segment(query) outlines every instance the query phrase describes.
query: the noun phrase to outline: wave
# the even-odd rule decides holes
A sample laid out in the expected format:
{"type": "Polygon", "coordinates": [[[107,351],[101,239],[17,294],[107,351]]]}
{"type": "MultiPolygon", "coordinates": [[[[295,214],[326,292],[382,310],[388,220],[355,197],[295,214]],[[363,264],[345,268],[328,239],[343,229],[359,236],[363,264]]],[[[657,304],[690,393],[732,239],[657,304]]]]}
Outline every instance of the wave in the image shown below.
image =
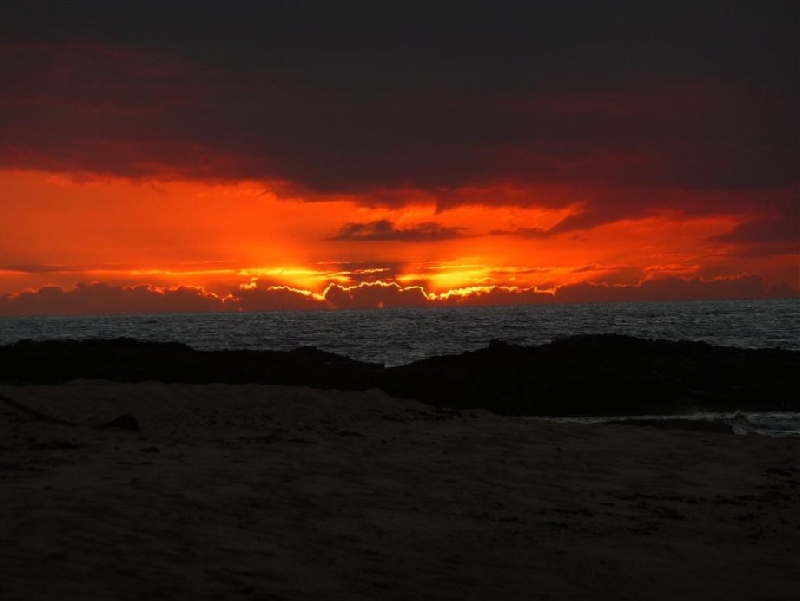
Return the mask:
{"type": "Polygon", "coordinates": [[[677,415],[648,415],[626,416],[546,417],[527,417],[526,420],[539,420],[560,423],[601,424],[609,424],[656,427],[662,429],[672,429],[731,433],[737,435],[761,435],[775,437],[800,437],[800,413],[788,412],[749,412],[738,411],[731,413],[717,413],[707,412],[677,415]]]}
{"type": "Polygon", "coordinates": [[[727,419],[734,433],[739,435],[758,434],[773,436],[800,436],[800,414],[788,413],[753,413],[737,412],[727,419]]]}

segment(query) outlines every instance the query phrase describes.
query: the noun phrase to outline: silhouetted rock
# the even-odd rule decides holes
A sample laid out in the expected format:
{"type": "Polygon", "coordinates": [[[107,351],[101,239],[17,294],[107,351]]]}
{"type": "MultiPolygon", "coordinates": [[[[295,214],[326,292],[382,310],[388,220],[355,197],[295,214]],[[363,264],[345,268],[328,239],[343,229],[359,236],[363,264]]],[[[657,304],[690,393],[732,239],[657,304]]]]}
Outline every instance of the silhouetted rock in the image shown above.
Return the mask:
{"type": "Polygon", "coordinates": [[[0,380],[50,384],[61,383],[77,378],[100,379],[123,382],[134,382],[150,380],[168,383],[261,383],[310,386],[320,388],[362,389],[362,385],[374,371],[383,371],[383,365],[355,361],[349,358],[309,347],[303,347],[288,352],[235,350],[213,351],[198,351],[178,342],[149,342],[126,338],[111,339],[59,340],[37,342],[23,341],[0,348],[0,380]]]}
{"type": "Polygon", "coordinates": [[[124,414],[105,423],[94,426],[94,428],[99,430],[116,429],[128,430],[137,432],[141,431],[138,421],[135,417],[129,414],[124,414]]]}
{"type": "Polygon", "coordinates": [[[169,383],[252,383],[306,386],[323,389],[362,390],[379,387],[393,396],[419,400],[433,405],[458,409],[481,408],[508,415],[621,415],[674,414],[700,410],[800,410],[800,352],[780,349],[747,349],[713,346],[702,342],[653,340],[617,335],[572,336],[539,346],[521,346],[494,339],[486,348],[456,355],[432,357],[391,369],[306,346],[289,351],[198,351],[177,342],[145,342],[127,338],[109,340],[23,341],[0,348],[0,382],[59,383],[78,378],[102,379],[124,382],[153,380],[169,383]]]}
{"type": "Polygon", "coordinates": [[[594,335],[565,338],[542,346],[492,345],[488,348],[453,356],[433,357],[389,370],[382,381],[382,388],[394,396],[405,396],[426,402],[460,408],[487,408],[499,413],[515,415],[634,415],[688,412],[701,409],[712,410],[800,409],[800,352],[775,349],[744,349],[712,346],[702,342],[650,340],[617,335],[594,335]]]}

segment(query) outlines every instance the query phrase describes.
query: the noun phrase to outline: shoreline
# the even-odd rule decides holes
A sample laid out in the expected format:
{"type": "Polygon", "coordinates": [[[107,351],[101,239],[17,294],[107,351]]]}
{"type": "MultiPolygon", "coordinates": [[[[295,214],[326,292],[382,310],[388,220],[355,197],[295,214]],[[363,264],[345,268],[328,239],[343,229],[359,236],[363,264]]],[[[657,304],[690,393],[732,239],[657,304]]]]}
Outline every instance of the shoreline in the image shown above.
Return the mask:
{"type": "Polygon", "coordinates": [[[800,440],[603,425],[536,423],[479,410],[445,411],[420,402],[392,398],[382,391],[348,392],[268,385],[121,383],[77,381],[62,385],[0,385],[0,392],[35,413],[0,407],[0,562],[0,596],[11,601],[34,598],[85,599],[191,598],[196,599],[529,599],[538,595],[556,599],[672,599],[682,596],[711,599],[793,598],[800,589],[794,558],[800,542],[798,503],[800,440]]]}

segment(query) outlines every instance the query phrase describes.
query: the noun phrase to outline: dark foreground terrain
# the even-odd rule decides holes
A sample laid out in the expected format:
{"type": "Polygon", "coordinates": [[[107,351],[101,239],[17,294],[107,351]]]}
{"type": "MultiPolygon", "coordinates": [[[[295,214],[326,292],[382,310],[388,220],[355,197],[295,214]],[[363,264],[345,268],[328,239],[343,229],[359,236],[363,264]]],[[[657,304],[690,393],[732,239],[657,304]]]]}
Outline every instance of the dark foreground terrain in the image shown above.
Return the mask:
{"type": "Polygon", "coordinates": [[[0,598],[4,601],[340,601],[531,601],[535,600],[664,601],[795,601],[800,598],[800,466],[800,437],[749,436],[604,424],[561,424],[496,415],[481,410],[445,411],[424,403],[393,398],[381,391],[351,392],[268,385],[121,383],[82,380],[60,385],[0,385],[0,396],[14,403],[0,406],[0,598]]]}
{"type": "Polygon", "coordinates": [[[507,415],[615,415],[672,414],[698,410],[721,411],[800,410],[800,352],[781,349],[745,349],[713,346],[702,342],[651,340],[615,335],[574,336],[539,346],[518,346],[495,340],[484,349],[455,355],[433,357],[390,369],[381,364],[361,362],[306,346],[290,351],[199,351],[177,342],[155,343],[123,338],[105,340],[23,341],[0,348],[0,382],[23,384],[58,384],[77,379],[95,379],[131,383],[148,381],[194,384],[270,384],[354,391],[378,388],[395,397],[418,400],[433,405],[457,409],[480,408],[507,415]]]}

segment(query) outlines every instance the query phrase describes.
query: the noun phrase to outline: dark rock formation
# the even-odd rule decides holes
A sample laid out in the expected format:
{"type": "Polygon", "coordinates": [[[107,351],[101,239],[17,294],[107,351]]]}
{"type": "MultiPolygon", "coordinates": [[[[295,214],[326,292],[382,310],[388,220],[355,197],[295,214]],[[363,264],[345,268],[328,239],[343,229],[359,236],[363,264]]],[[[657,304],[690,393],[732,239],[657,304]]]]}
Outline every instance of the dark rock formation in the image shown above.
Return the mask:
{"type": "Polygon", "coordinates": [[[515,415],[623,415],[677,413],[698,410],[800,410],[800,353],[777,349],[744,349],[712,346],[701,342],[650,340],[616,335],[573,336],[541,346],[530,347],[494,344],[485,349],[450,357],[433,357],[387,371],[381,385],[390,394],[458,408],[483,407],[499,413],[515,415]]]}
{"type": "Polygon", "coordinates": [[[141,430],[137,419],[133,415],[125,414],[104,423],[94,426],[95,429],[100,430],[115,429],[128,430],[136,432],[140,432],[141,430]]]}
{"type": "Polygon", "coordinates": [[[652,340],[615,335],[574,336],[539,346],[519,346],[496,340],[483,349],[458,355],[433,357],[391,369],[308,347],[287,351],[198,351],[179,343],[142,342],[132,339],[26,342],[0,347],[0,381],[23,383],[59,383],[78,378],[104,379],[123,382],[152,380],[170,383],[255,383],[307,386],[326,389],[363,390],[379,387],[394,396],[414,399],[446,408],[482,408],[508,415],[617,415],[672,414],[697,410],[800,410],[800,352],[778,349],[746,349],[714,346],[699,342],[652,340]]]}
{"type": "Polygon", "coordinates": [[[149,342],[126,338],[108,339],[32,341],[24,340],[12,345],[0,347],[0,380],[50,384],[61,383],[77,378],[102,379],[121,382],[158,381],[169,383],[255,383],[310,386],[320,388],[363,389],[363,384],[373,372],[380,373],[383,365],[358,362],[343,356],[304,346],[287,352],[234,350],[218,351],[198,351],[178,342],[149,342]]]}

